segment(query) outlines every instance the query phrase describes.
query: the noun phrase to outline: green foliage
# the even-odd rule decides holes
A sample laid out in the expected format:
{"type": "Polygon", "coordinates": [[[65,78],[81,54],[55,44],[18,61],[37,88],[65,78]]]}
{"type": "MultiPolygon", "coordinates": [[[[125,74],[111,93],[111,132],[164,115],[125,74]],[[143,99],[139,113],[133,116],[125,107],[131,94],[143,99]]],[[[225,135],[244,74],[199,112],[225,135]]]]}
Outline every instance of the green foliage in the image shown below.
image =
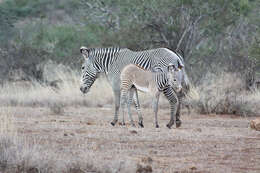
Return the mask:
{"type": "MultiPolygon", "coordinates": [[[[259,45],[254,38],[259,37],[256,31],[259,27],[259,2],[255,0],[199,0],[195,1],[189,0],[162,0],[164,1],[152,0],[148,1],[142,0],[59,0],[55,1],[51,0],[5,0],[0,5],[0,47],[8,51],[15,50],[22,53],[24,49],[30,54],[22,54],[25,62],[31,61],[35,63],[42,60],[40,53],[43,53],[45,58],[68,64],[75,62],[75,57],[79,57],[79,47],[83,45],[89,47],[108,47],[113,46],[126,47],[135,50],[139,50],[160,47],[167,47],[173,50],[180,49],[184,51],[186,64],[188,72],[192,72],[192,76],[195,82],[205,74],[205,71],[215,70],[215,67],[220,66],[226,69],[243,69],[250,60],[246,57],[254,57],[258,63],[259,49],[259,45]],[[36,62],[31,59],[39,55],[36,62]]],[[[14,62],[17,55],[12,52],[7,52],[14,62]]]]}
{"type": "Polygon", "coordinates": [[[26,44],[32,48],[45,51],[52,55],[53,59],[60,62],[71,62],[73,56],[77,55],[79,51],[79,47],[83,45],[97,45],[100,41],[98,35],[100,31],[97,27],[93,26],[89,27],[85,27],[68,25],[56,26],[49,26],[44,23],[45,22],[36,23],[31,26],[27,25],[26,27],[22,29],[25,38],[21,40],[18,35],[16,39],[14,38],[19,45],[26,44]]]}

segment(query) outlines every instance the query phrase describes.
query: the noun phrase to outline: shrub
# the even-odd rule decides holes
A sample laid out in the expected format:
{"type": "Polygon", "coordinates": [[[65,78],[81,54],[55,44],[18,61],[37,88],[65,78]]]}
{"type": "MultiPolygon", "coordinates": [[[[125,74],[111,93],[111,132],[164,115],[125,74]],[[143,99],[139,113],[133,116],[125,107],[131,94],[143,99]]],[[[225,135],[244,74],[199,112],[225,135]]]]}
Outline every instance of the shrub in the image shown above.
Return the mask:
{"type": "Polygon", "coordinates": [[[226,114],[247,115],[247,116],[259,114],[260,102],[259,92],[252,92],[246,91],[245,82],[242,81],[240,76],[235,74],[227,73],[222,73],[220,74],[207,74],[204,78],[201,83],[196,89],[199,95],[199,99],[191,99],[191,103],[193,107],[198,113],[207,114],[215,113],[218,114],[226,114]]]}

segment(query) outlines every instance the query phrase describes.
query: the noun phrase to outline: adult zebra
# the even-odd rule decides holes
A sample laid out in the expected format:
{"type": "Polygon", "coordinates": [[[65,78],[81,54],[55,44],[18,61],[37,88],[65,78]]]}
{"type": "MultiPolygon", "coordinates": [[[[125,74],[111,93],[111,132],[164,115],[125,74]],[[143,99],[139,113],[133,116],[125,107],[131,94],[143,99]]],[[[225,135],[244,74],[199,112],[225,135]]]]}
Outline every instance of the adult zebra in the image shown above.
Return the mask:
{"type": "MultiPolygon", "coordinates": [[[[118,122],[118,113],[120,105],[120,75],[122,70],[126,65],[131,64],[135,64],[141,67],[146,70],[151,70],[157,67],[167,67],[169,63],[180,69],[182,69],[184,66],[183,62],[179,55],[166,48],[160,48],[142,51],[135,52],[125,48],[124,49],[116,48],[91,48],[81,47],[80,51],[87,61],[93,63],[93,67],[97,73],[105,73],[106,76],[111,86],[114,93],[115,101],[115,111],[114,118],[111,124],[114,125],[118,122]]],[[[84,81],[79,89],[85,94],[89,89],[87,85],[84,85],[84,81]]],[[[180,126],[181,124],[180,116],[179,113],[176,117],[176,126],[180,126]]],[[[182,85],[188,86],[189,84],[186,80],[182,85]]],[[[89,69],[85,68],[85,70],[82,70],[82,74],[83,74],[89,69]]],[[[82,68],[85,66],[86,62],[84,62],[82,68]]],[[[164,94],[166,94],[170,91],[165,91],[164,94]]],[[[82,75],[82,81],[83,81],[84,75],[82,75]]],[[[179,112],[177,109],[177,113],[179,112]]]]}

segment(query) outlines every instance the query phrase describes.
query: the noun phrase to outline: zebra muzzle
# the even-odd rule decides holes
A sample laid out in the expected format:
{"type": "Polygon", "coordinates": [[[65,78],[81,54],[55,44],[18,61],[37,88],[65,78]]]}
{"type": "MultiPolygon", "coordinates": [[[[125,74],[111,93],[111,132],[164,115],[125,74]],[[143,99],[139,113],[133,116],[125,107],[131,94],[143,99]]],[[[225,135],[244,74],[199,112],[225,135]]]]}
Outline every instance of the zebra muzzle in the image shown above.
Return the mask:
{"type": "Polygon", "coordinates": [[[85,94],[87,92],[87,88],[85,87],[80,87],[80,91],[85,94]]]}

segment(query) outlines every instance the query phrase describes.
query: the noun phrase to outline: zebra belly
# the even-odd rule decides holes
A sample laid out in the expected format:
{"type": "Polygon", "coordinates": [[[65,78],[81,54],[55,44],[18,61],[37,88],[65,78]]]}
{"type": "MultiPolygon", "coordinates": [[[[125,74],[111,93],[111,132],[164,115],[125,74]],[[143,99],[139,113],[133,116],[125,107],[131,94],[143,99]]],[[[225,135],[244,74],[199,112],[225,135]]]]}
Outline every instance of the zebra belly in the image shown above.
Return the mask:
{"type": "Polygon", "coordinates": [[[149,91],[148,87],[138,85],[134,83],[134,85],[136,88],[138,90],[142,92],[146,92],[145,93],[149,92],[149,91]]]}

